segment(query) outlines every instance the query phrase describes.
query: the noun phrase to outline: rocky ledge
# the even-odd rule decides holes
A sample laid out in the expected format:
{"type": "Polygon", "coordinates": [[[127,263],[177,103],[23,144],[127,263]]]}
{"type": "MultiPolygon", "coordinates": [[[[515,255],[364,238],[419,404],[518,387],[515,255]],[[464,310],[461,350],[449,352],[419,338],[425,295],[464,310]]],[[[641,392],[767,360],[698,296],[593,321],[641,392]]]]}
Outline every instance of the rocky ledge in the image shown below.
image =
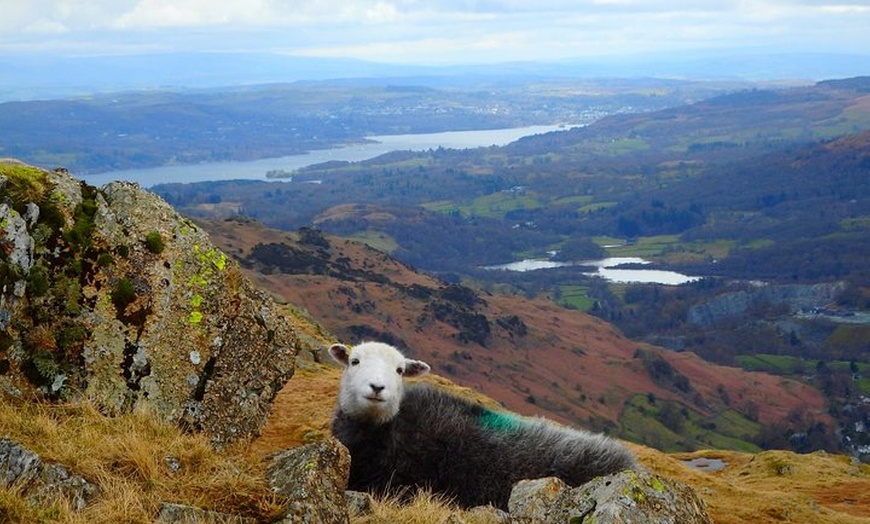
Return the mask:
{"type": "Polygon", "coordinates": [[[268,296],[254,288],[232,261],[212,244],[205,232],[173,210],[164,200],[132,183],[115,182],[98,189],[68,175],[65,170],[47,171],[12,161],[0,162],[0,394],[24,398],[70,399],[84,397],[108,413],[125,412],[146,404],[167,420],[192,430],[206,432],[217,447],[254,436],[264,423],[274,396],[292,375],[298,343],[295,332],[268,296]]]}

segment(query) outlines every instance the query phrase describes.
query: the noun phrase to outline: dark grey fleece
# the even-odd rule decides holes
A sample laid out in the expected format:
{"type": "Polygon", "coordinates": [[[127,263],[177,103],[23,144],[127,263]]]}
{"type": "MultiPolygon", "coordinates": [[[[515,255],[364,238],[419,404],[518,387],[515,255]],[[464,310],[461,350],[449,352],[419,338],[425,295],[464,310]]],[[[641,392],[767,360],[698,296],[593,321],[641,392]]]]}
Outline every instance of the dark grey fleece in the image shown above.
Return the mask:
{"type": "Polygon", "coordinates": [[[542,419],[526,418],[511,414],[492,411],[428,385],[408,385],[398,416],[385,424],[377,425],[352,419],[338,408],[332,424],[333,435],[351,450],[350,490],[389,494],[403,493],[424,487],[447,496],[463,507],[490,504],[506,510],[512,485],[519,480],[556,476],[574,487],[597,477],[634,467],[634,458],[622,445],[604,436],[558,426],[542,419]]]}

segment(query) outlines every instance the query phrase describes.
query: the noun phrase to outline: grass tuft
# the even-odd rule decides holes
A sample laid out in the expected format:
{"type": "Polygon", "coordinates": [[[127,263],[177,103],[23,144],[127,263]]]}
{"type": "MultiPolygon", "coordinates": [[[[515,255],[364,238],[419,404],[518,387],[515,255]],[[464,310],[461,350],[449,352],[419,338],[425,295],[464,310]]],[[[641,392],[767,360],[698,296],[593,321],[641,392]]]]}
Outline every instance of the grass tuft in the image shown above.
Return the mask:
{"type": "Polygon", "coordinates": [[[437,494],[421,490],[409,499],[401,497],[383,497],[375,499],[371,512],[352,519],[353,524],[392,524],[396,523],[411,524],[427,524],[443,522],[464,522],[470,524],[494,524],[500,521],[486,513],[460,510],[450,504],[449,500],[437,494]],[[453,520],[447,521],[453,515],[453,520]]]}
{"type": "Polygon", "coordinates": [[[32,509],[15,489],[0,489],[0,512],[8,522],[68,522],[73,524],[121,522],[152,523],[162,502],[172,502],[269,521],[281,515],[281,500],[266,487],[262,463],[241,448],[219,453],[212,449],[205,437],[183,433],[146,409],[115,417],[104,416],[91,404],[15,404],[0,399],[0,432],[39,454],[44,461],[57,462],[99,486],[101,494],[84,510],[78,513],[59,503],[48,508],[32,509]]]}

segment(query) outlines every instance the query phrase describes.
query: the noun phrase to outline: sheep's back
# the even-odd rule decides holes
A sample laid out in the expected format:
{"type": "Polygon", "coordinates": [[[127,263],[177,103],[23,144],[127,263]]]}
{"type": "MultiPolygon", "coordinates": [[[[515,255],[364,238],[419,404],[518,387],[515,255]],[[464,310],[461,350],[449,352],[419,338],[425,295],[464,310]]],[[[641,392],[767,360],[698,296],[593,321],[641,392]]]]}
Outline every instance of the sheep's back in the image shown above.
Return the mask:
{"type": "Polygon", "coordinates": [[[634,465],[631,457],[622,447],[608,438],[556,426],[542,419],[531,419],[508,413],[496,412],[427,385],[408,386],[398,416],[388,423],[380,426],[361,424],[337,413],[332,432],[350,449],[352,459],[349,489],[379,492],[395,492],[408,487],[425,487],[453,498],[462,506],[489,504],[505,508],[514,482],[522,479],[558,476],[570,484],[578,485],[599,475],[611,473],[634,465]]]}

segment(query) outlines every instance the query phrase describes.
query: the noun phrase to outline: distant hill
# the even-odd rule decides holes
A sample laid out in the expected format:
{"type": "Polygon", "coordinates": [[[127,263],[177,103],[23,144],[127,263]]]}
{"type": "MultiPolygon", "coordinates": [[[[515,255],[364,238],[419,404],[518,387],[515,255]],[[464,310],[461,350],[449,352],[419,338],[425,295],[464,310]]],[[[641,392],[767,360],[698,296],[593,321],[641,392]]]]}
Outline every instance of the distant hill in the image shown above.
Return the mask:
{"type": "Polygon", "coordinates": [[[387,155],[361,163],[315,166],[299,171],[288,184],[222,182],[156,186],[156,191],[187,213],[209,215],[209,202],[220,201],[272,226],[290,229],[313,224],[340,235],[364,237],[379,234],[390,238],[390,252],[407,263],[432,272],[473,274],[476,266],[506,262],[565,248],[579,237],[607,237],[616,240],[673,235],[667,262],[704,275],[800,282],[839,279],[866,280],[867,213],[870,203],[870,164],[867,159],[870,104],[866,76],[783,90],[748,90],[654,112],[613,115],[582,128],[527,137],[505,147],[473,151],[444,150],[387,155]],[[829,253],[827,257],[800,257],[808,251],[829,253]]]}
{"type": "Polygon", "coordinates": [[[766,432],[808,430],[798,425],[831,427],[822,394],[803,383],[711,364],[690,353],[675,353],[625,339],[613,327],[589,315],[563,308],[547,300],[476,293],[468,288],[434,280],[365,245],[305,229],[292,233],[274,230],[248,220],[201,221],[213,240],[241,263],[251,277],[349,343],[373,339],[394,344],[431,363],[436,372],[501,401],[507,408],[526,414],[544,414],[555,419],[598,429],[668,451],[711,447],[754,450],[766,432]]]}
{"type": "MultiPolygon", "coordinates": [[[[503,83],[499,78],[455,78],[454,82],[404,77],[258,83],[210,89],[194,89],[168,85],[146,90],[120,90],[55,99],[0,102],[0,134],[3,154],[49,168],[61,165],[78,173],[94,173],[155,166],[253,160],[301,154],[311,150],[332,148],[363,142],[371,136],[505,128],[564,123],[582,124],[604,115],[624,111],[646,111],[677,105],[753,85],[742,81],[691,82],[683,80],[581,80],[522,78],[503,83]]],[[[211,56],[188,69],[207,75],[214,63],[211,56]]],[[[88,70],[102,70],[88,65],[94,58],[81,59],[88,70]]],[[[63,79],[63,72],[54,70],[52,74],[63,79]]],[[[61,71],[70,64],[55,64],[61,71]]],[[[257,62],[245,65],[256,70],[257,62]]]]}
{"type": "MultiPolygon", "coordinates": [[[[736,273],[721,245],[753,249],[765,246],[783,252],[794,250],[792,244],[810,240],[820,246],[847,237],[852,244],[867,233],[845,221],[865,216],[870,204],[870,165],[866,160],[866,132],[870,127],[870,95],[862,90],[868,79],[858,78],[784,90],[749,90],[653,112],[612,115],[586,127],[528,137],[504,147],[467,151],[442,150],[386,156],[359,163],[316,166],[297,172],[291,184],[219,182],[159,186],[154,189],[186,213],[207,215],[210,208],[197,206],[216,201],[236,204],[243,213],[276,227],[291,229],[314,224],[341,235],[362,235],[373,231],[390,237],[395,246],[391,251],[400,259],[428,271],[471,273],[477,265],[494,264],[557,250],[576,237],[605,236],[620,239],[681,234],[686,240],[721,244],[693,246],[707,263],[702,274],[736,273]],[[439,250],[429,250],[430,241],[439,244],[439,250]],[[716,265],[709,264],[715,250],[716,265]]],[[[854,257],[814,278],[840,278],[863,267],[854,257]]],[[[748,266],[739,278],[758,278],[748,266]]],[[[779,270],[778,279],[792,278],[779,270]]],[[[669,262],[689,263],[688,257],[669,262]]],[[[779,263],[774,267],[801,266],[779,263]]]]}
{"type": "Polygon", "coordinates": [[[548,62],[520,62],[450,66],[426,66],[391,64],[352,59],[293,56],[269,53],[159,53],[127,55],[58,56],[38,53],[0,54],[0,101],[53,98],[112,91],[166,88],[222,88],[226,86],[292,82],[306,80],[351,79],[376,80],[393,79],[427,85],[440,86],[499,81],[505,83],[535,79],[571,78],[674,78],[694,80],[735,79],[756,81],[815,80],[857,75],[870,69],[870,55],[827,53],[777,53],[761,50],[737,55],[712,52],[659,54],[629,58],[579,59],[548,62]]]}

